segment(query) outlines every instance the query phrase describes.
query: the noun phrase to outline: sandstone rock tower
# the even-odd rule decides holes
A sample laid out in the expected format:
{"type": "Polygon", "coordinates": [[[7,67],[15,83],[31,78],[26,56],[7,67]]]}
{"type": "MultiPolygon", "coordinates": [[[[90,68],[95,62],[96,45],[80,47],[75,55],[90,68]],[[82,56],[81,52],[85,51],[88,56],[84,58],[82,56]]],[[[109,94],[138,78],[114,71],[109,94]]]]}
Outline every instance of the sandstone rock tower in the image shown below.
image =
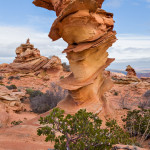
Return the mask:
{"type": "Polygon", "coordinates": [[[127,77],[136,77],[136,73],[134,69],[133,69],[129,64],[126,69],[127,73],[127,77]]]}
{"type": "Polygon", "coordinates": [[[67,53],[67,57],[69,61],[72,74],[64,79],[60,80],[59,85],[65,89],[69,90],[69,95],[62,101],[57,106],[64,109],[66,113],[74,113],[81,109],[85,108],[89,111],[97,113],[107,111],[109,110],[108,102],[103,98],[103,94],[112,87],[112,83],[109,79],[105,77],[104,70],[114,59],[108,58],[107,50],[116,40],[116,33],[113,29],[114,25],[113,14],[105,11],[101,9],[104,0],[34,0],[33,2],[36,6],[43,7],[47,9],[56,11],[57,18],[54,22],[52,26],[50,31],[49,36],[53,41],[57,40],[62,37],[68,44],[68,48],[62,52],[67,53]]]}

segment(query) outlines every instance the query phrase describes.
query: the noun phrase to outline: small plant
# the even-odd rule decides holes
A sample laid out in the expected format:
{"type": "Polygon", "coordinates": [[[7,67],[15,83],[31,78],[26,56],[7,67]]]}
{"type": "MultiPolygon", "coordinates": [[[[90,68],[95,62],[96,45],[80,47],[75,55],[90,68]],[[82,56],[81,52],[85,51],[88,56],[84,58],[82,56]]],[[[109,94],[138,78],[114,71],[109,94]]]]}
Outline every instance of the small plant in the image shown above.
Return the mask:
{"type": "Polygon", "coordinates": [[[55,142],[54,148],[57,150],[110,150],[114,144],[120,143],[125,144],[130,144],[133,142],[129,139],[129,135],[125,133],[124,132],[117,124],[115,120],[109,120],[106,124],[106,129],[102,129],[101,127],[102,123],[102,120],[95,114],[88,112],[85,111],[87,110],[80,110],[74,115],[64,115],[64,111],[59,109],[60,108],[55,108],[51,113],[50,111],[50,115],[43,118],[41,117],[39,121],[41,125],[46,125],[42,127],[40,127],[37,131],[37,132],[39,136],[43,135],[46,136],[45,142],[49,142],[47,141],[55,142]],[[57,137],[56,133],[60,132],[61,134],[57,137]]]}
{"type": "Polygon", "coordinates": [[[116,91],[114,93],[115,96],[118,96],[119,93],[116,91]]]}
{"type": "Polygon", "coordinates": [[[14,78],[14,76],[11,76],[7,79],[9,80],[13,80],[14,78]]]}
{"type": "Polygon", "coordinates": [[[20,76],[15,76],[14,79],[19,80],[20,80],[20,76]]]}
{"type": "Polygon", "coordinates": [[[142,145],[143,141],[144,141],[148,139],[149,137],[150,139],[150,109],[140,109],[142,110],[138,110],[128,111],[127,117],[125,118],[123,118],[124,123],[125,121],[125,126],[124,126],[126,130],[130,133],[130,136],[135,137],[139,136],[141,140],[140,142],[142,145]]]}
{"type": "Polygon", "coordinates": [[[63,64],[62,62],[63,70],[63,71],[70,72],[70,66],[68,65],[64,62],[63,64]]]}
{"type": "Polygon", "coordinates": [[[61,76],[60,79],[64,79],[64,76],[61,76]]]}
{"type": "Polygon", "coordinates": [[[7,79],[10,80],[14,80],[12,79],[20,80],[20,76],[11,76],[7,79]]]}
{"type": "Polygon", "coordinates": [[[16,89],[17,89],[16,85],[9,85],[11,86],[6,86],[9,90],[16,89]]]}
{"type": "Polygon", "coordinates": [[[4,77],[2,76],[0,76],[0,80],[3,80],[4,77]]]}
{"type": "Polygon", "coordinates": [[[34,90],[30,88],[27,88],[26,90],[26,94],[29,94],[30,95],[34,90]]]}
{"type": "Polygon", "coordinates": [[[150,109],[150,90],[148,90],[148,92],[147,90],[141,99],[140,99],[139,103],[139,107],[143,109],[150,109]]]}
{"type": "Polygon", "coordinates": [[[28,88],[30,89],[26,89],[26,93],[30,95],[30,99],[34,97],[43,95],[43,93],[39,90],[35,90],[28,88]]]}
{"type": "Polygon", "coordinates": [[[150,98],[150,90],[148,90],[148,92],[147,90],[143,96],[147,98],[150,98]]]}
{"type": "Polygon", "coordinates": [[[11,125],[18,125],[22,123],[24,123],[20,120],[18,121],[13,121],[12,120],[11,125]]]}

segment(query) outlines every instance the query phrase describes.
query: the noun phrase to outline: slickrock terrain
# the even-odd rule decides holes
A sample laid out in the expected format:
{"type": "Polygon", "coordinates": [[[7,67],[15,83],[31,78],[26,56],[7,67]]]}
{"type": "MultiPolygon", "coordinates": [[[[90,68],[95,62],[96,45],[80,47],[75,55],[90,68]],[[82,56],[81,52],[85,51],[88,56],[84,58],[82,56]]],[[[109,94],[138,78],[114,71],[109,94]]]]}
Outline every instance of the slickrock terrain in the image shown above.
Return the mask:
{"type": "Polygon", "coordinates": [[[35,73],[35,75],[39,75],[40,74],[44,76],[48,75],[50,73],[55,72],[53,73],[60,72],[64,69],[63,68],[61,62],[61,60],[56,56],[54,56],[50,59],[46,57],[40,55],[40,51],[36,48],[34,48],[34,45],[30,44],[29,38],[26,43],[27,44],[21,44],[16,50],[16,59],[12,62],[14,63],[8,64],[4,64],[0,65],[0,73],[20,73],[24,74],[31,73],[35,73]]]}
{"type": "Polygon", "coordinates": [[[67,53],[67,57],[69,61],[72,74],[66,78],[62,79],[58,84],[63,88],[69,90],[69,94],[63,101],[58,104],[58,106],[66,111],[66,113],[76,113],[79,109],[84,108],[91,112],[98,112],[104,111],[108,112],[110,110],[106,100],[103,99],[103,94],[113,86],[110,79],[105,77],[103,73],[104,69],[115,59],[108,58],[107,50],[116,40],[116,33],[113,29],[114,25],[113,14],[105,11],[101,9],[102,4],[104,0],[98,0],[100,1],[92,0],[72,0],[74,1],[66,0],[59,0],[55,1],[49,0],[45,1],[41,0],[35,0],[33,2],[36,6],[43,7],[47,9],[56,11],[57,18],[54,22],[50,31],[49,36],[53,41],[57,40],[62,37],[68,44],[68,48],[62,52],[67,53]]]}

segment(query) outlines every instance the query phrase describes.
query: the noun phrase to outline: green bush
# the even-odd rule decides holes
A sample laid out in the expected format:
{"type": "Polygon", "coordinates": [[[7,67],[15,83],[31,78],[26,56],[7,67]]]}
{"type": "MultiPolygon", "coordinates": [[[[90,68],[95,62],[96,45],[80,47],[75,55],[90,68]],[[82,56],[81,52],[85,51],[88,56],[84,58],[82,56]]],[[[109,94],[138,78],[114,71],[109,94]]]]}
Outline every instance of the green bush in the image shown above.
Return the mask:
{"type": "Polygon", "coordinates": [[[30,95],[34,90],[30,88],[27,88],[26,90],[26,94],[29,94],[30,95]]]}
{"type": "Polygon", "coordinates": [[[12,121],[11,124],[14,125],[18,125],[22,123],[24,123],[20,120],[18,121],[12,121]]]}
{"type": "Polygon", "coordinates": [[[124,123],[125,121],[125,126],[124,126],[126,130],[130,133],[130,136],[135,137],[139,136],[141,140],[140,142],[142,145],[143,141],[144,141],[148,139],[149,137],[150,139],[150,109],[140,109],[142,110],[138,110],[128,111],[127,116],[128,117],[123,118],[124,123]]]}
{"type": "Polygon", "coordinates": [[[39,90],[35,90],[28,88],[27,90],[26,88],[26,93],[30,95],[30,100],[35,97],[38,96],[40,96],[44,94],[39,90]]]}
{"type": "Polygon", "coordinates": [[[2,76],[0,76],[0,80],[3,80],[4,77],[2,76]]]}
{"type": "Polygon", "coordinates": [[[14,80],[12,79],[20,80],[20,76],[11,76],[7,79],[10,80],[14,80]]]}
{"type": "Polygon", "coordinates": [[[6,86],[9,90],[16,89],[17,89],[16,85],[9,85],[11,86],[6,86]]]}
{"type": "Polygon", "coordinates": [[[115,120],[108,120],[106,124],[106,128],[105,129],[101,128],[102,122],[102,121],[97,115],[97,114],[90,113],[85,110],[80,110],[74,115],[64,115],[64,111],[59,109],[60,108],[55,108],[51,113],[50,111],[50,115],[43,118],[41,116],[40,120],[40,124],[44,127],[40,127],[37,131],[37,132],[39,136],[43,135],[46,136],[45,142],[49,142],[47,141],[55,142],[54,148],[58,150],[109,150],[113,147],[111,146],[118,143],[127,144],[132,144],[132,140],[130,140],[129,135],[130,134],[125,133],[117,124],[115,120]],[[58,132],[62,133],[58,136],[56,136],[56,135],[58,132]]]}
{"type": "Polygon", "coordinates": [[[64,76],[61,76],[60,79],[64,79],[64,76]]]}
{"type": "Polygon", "coordinates": [[[119,94],[116,90],[114,93],[115,96],[118,96],[119,94]]]}

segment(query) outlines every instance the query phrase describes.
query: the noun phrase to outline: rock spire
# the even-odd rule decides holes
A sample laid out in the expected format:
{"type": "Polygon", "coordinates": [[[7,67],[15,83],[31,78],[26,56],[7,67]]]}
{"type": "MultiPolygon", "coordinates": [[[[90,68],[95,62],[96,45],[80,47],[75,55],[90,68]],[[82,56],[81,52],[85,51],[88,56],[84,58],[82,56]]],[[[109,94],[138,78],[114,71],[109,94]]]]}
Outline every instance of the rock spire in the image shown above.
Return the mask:
{"type": "Polygon", "coordinates": [[[59,40],[57,39],[62,38],[68,43],[68,47],[62,52],[67,54],[67,57],[69,61],[72,74],[66,78],[60,80],[59,85],[65,89],[69,90],[69,95],[62,101],[57,106],[64,109],[66,113],[74,113],[81,109],[87,109],[87,111],[98,113],[103,111],[107,112],[110,110],[108,102],[103,98],[103,94],[112,87],[112,83],[109,78],[105,76],[104,71],[106,67],[110,65],[110,63],[115,59],[108,58],[108,54],[107,50],[116,40],[116,33],[113,29],[114,25],[113,14],[107,12],[101,8],[104,0],[34,0],[33,3],[37,6],[56,11],[57,17],[52,26],[49,35],[50,38],[54,41],[59,40]]]}

